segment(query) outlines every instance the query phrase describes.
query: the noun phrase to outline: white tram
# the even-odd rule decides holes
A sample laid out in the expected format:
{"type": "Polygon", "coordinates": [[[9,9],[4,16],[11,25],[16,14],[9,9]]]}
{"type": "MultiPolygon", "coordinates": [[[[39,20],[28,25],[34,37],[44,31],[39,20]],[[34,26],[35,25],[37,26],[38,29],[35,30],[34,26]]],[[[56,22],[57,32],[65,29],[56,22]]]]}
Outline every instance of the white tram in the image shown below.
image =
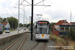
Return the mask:
{"type": "Polygon", "coordinates": [[[40,20],[41,21],[37,21],[34,25],[33,30],[34,28],[33,32],[34,31],[33,35],[34,35],[35,40],[48,40],[49,38],[50,33],[49,35],[50,31],[49,27],[50,28],[49,26],[49,22],[48,21],[40,20]]]}

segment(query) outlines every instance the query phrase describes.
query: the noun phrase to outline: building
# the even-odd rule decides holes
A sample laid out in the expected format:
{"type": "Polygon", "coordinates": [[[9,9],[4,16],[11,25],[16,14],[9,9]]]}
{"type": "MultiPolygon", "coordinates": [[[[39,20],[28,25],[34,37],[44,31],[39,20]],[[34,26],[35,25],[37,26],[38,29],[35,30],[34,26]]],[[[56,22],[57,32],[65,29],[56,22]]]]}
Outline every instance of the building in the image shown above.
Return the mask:
{"type": "Polygon", "coordinates": [[[73,26],[71,21],[71,23],[67,23],[69,22],[65,20],[59,20],[53,27],[53,34],[54,34],[58,36],[62,35],[66,35],[67,34],[66,30],[70,30],[71,25],[73,27],[74,27],[75,30],[75,25],[73,23],[73,26]]]}
{"type": "Polygon", "coordinates": [[[6,26],[8,22],[3,22],[3,26],[6,26]]]}
{"type": "Polygon", "coordinates": [[[10,28],[10,24],[7,22],[3,22],[4,29],[6,27],[10,28]]]}
{"type": "Polygon", "coordinates": [[[75,22],[69,22],[73,25],[75,25],[75,22]]]}

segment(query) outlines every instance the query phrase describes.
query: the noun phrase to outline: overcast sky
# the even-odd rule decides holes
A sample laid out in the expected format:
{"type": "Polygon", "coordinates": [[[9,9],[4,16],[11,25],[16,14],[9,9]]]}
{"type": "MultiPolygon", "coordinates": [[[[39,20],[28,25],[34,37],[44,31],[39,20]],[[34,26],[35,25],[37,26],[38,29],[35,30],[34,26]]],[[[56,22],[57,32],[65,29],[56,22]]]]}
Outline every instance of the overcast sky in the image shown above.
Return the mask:
{"type": "MultiPolygon", "coordinates": [[[[45,19],[45,20],[48,20],[49,22],[58,22],[59,20],[67,20],[68,22],[70,22],[70,12],[72,12],[72,22],[75,22],[74,18],[75,19],[75,0],[44,0],[44,2],[42,2],[36,5],[43,5],[44,4],[44,5],[51,5],[51,6],[34,6],[34,22],[40,19],[45,19]],[[42,14],[42,16],[37,16],[37,14],[42,14]]],[[[0,15],[3,18],[7,18],[7,17],[14,16],[15,18],[18,18],[18,9],[16,8],[12,7],[15,6],[18,7],[18,0],[0,0],[0,15]],[[9,14],[6,14],[6,13],[9,13],[9,14]],[[3,13],[4,15],[2,15],[3,13]],[[2,16],[1,15],[2,15],[2,16]]],[[[24,9],[25,10],[25,16],[27,16],[25,18],[27,17],[27,22],[29,23],[30,19],[29,19],[29,16],[31,16],[31,6],[26,6],[23,8],[23,5],[20,5],[20,8],[22,8],[22,9],[20,9],[20,23],[23,23],[23,20],[24,18],[23,18],[23,13],[24,13],[24,11],[22,9],[24,9]],[[25,9],[24,8],[25,8],[25,9]]],[[[20,3],[25,4],[25,5],[30,5],[25,1],[22,3],[23,0],[20,0],[20,3]]],[[[34,0],[34,4],[35,4],[43,0],[34,0]]],[[[31,0],[27,0],[31,4],[31,0]]],[[[24,19],[24,23],[26,23],[24,19]]]]}

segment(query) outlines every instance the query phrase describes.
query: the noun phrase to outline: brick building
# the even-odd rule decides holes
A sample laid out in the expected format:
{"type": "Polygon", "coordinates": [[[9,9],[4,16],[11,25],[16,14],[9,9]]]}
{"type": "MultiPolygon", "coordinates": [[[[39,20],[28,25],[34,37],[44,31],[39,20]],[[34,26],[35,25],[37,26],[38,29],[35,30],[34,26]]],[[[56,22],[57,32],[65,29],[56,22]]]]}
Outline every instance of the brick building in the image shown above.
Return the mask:
{"type": "Polygon", "coordinates": [[[74,27],[75,30],[75,25],[71,25],[74,23],[71,22],[70,24],[68,21],[64,20],[59,20],[53,27],[53,34],[54,34],[58,36],[62,35],[66,35],[67,34],[66,30],[69,30],[71,26],[74,27]]]}
{"type": "Polygon", "coordinates": [[[75,22],[69,22],[73,25],[75,25],[75,22]]]}

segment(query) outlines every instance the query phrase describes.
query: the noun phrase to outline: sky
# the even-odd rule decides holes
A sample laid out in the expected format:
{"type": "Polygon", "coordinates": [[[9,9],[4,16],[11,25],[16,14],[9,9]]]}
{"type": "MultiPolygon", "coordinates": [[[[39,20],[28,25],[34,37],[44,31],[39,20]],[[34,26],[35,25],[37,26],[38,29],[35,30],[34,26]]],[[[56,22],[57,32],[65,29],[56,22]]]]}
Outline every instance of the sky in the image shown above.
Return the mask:
{"type": "MultiPolygon", "coordinates": [[[[36,5],[52,5],[50,6],[34,6],[34,18],[33,16],[34,20],[32,21],[36,22],[38,20],[42,20],[40,19],[47,20],[51,23],[52,22],[58,22],[60,20],[68,20],[66,21],[70,22],[70,11],[72,13],[71,16],[71,22],[75,22],[74,18],[75,20],[75,0],[44,0],[44,1],[36,5]],[[40,14],[43,16],[38,15],[36,14],[40,14]]],[[[2,18],[6,18],[12,16],[18,19],[18,7],[17,9],[18,5],[18,0],[0,0],[0,15],[2,18]]],[[[30,20],[31,12],[31,6],[24,6],[26,5],[30,5],[31,4],[31,0],[25,0],[27,1],[23,0],[20,0],[20,4],[22,3],[22,5],[20,5],[20,18],[19,22],[20,20],[20,23],[28,23],[32,20],[30,20]],[[24,11],[25,13],[25,18],[24,15],[24,11]]],[[[39,2],[43,0],[34,0],[34,4],[38,3],[39,2]]]]}

